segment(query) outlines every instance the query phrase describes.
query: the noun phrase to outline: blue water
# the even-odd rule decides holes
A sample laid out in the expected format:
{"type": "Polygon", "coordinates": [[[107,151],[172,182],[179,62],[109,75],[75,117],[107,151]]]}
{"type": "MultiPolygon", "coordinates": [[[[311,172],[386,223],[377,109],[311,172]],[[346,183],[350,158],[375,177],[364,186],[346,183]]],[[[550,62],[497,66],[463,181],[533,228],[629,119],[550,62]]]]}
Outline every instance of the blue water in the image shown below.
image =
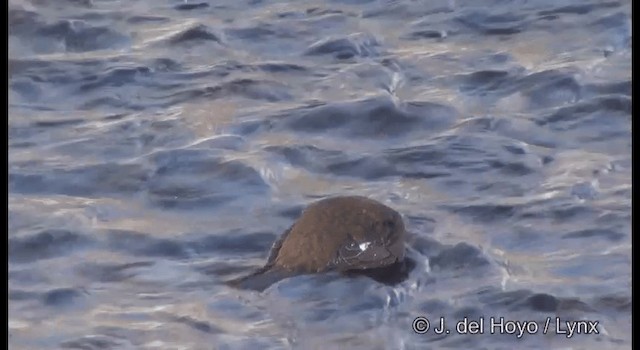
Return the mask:
{"type": "Polygon", "coordinates": [[[459,1],[361,0],[281,1],[9,0],[9,32],[9,348],[14,349],[398,349],[450,348],[499,349],[631,349],[631,1],[459,1]],[[365,278],[344,278],[330,274],[289,278],[261,293],[229,289],[223,282],[264,265],[271,243],[290,226],[305,205],[326,195],[364,194],[400,211],[412,236],[407,249],[418,265],[404,283],[390,287],[365,278]],[[490,334],[490,316],[529,325],[536,334],[490,334]],[[415,317],[428,317],[434,328],[443,317],[450,334],[417,334],[411,329],[415,317]],[[568,336],[564,321],[598,322],[595,332],[568,336]],[[464,319],[484,322],[484,334],[458,334],[455,324],[464,319]]]}

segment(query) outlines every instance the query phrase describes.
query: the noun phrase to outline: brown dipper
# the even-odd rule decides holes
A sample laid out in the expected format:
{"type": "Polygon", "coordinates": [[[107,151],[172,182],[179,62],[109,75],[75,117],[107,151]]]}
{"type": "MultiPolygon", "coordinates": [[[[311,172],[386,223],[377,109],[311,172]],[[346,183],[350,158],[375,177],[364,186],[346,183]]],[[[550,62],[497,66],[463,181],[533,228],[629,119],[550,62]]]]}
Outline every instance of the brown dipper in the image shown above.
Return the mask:
{"type": "Polygon", "coordinates": [[[380,275],[395,274],[404,270],[394,268],[404,264],[405,252],[405,228],[399,213],[377,201],[359,196],[344,196],[324,199],[309,205],[298,219],[273,245],[267,262],[265,266],[247,276],[228,282],[231,286],[262,291],[279,280],[296,275],[336,271],[347,274],[364,274],[378,280],[380,275]]]}

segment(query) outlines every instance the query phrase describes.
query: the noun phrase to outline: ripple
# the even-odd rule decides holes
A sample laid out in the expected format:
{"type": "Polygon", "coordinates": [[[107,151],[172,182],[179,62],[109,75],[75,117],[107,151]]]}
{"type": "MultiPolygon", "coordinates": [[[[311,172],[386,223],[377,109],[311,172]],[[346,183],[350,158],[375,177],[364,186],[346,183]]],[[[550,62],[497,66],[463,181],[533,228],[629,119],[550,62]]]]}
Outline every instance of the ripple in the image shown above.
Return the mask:
{"type": "Polygon", "coordinates": [[[197,149],[201,148],[208,149],[222,149],[238,151],[245,151],[248,149],[247,140],[241,136],[235,135],[220,135],[199,141],[190,147],[197,149]]]}
{"type": "Polygon", "coordinates": [[[14,34],[25,41],[34,51],[39,53],[66,52],[86,52],[109,49],[116,47],[120,48],[124,48],[130,45],[131,38],[128,36],[106,26],[95,26],[81,20],[61,20],[51,24],[41,23],[39,16],[27,11],[21,11],[16,13],[17,19],[13,24],[15,30],[14,34]]]}
{"type": "Polygon", "coordinates": [[[548,10],[539,11],[538,14],[541,15],[574,14],[578,14],[582,15],[598,9],[616,7],[620,6],[620,2],[613,1],[611,2],[605,2],[586,4],[572,5],[558,6],[552,9],[548,10]]]}
{"type": "Polygon", "coordinates": [[[219,34],[217,34],[214,30],[207,26],[202,24],[198,24],[173,35],[172,35],[170,39],[168,40],[169,44],[174,45],[197,44],[203,42],[212,42],[221,43],[221,39],[219,34]]]}
{"type": "Polygon", "coordinates": [[[288,34],[282,29],[278,27],[268,24],[259,24],[242,28],[232,28],[225,30],[226,35],[231,38],[246,40],[256,41],[267,40],[271,37],[293,37],[293,35],[288,34]]]}
{"type": "Polygon", "coordinates": [[[305,53],[307,55],[313,56],[330,55],[337,59],[341,60],[350,59],[356,57],[360,58],[377,56],[379,44],[374,37],[360,34],[356,34],[342,38],[328,38],[317,42],[308,47],[305,53]]]}
{"type": "Polygon", "coordinates": [[[207,90],[207,94],[214,98],[218,97],[224,97],[234,95],[242,95],[252,99],[264,100],[272,102],[290,100],[292,97],[287,86],[274,81],[259,81],[251,79],[240,79],[231,81],[219,86],[214,87],[207,90]]]}
{"type": "Polygon", "coordinates": [[[467,268],[474,268],[488,265],[489,262],[479,249],[466,243],[459,243],[454,246],[442,249],[440,253],[430,258],[430,262],[431,266],[444,270],[450,269],[453,270],[467,268]]]}
{"type": "Polygon", "coordinates": [[[465,215],[470,217],[477,221],[486,223],[509,219],[517,214],[518,210],[518,206],[510,205],[505,205],[490,203],[483,204],[465,205],[447,206],[453,213],[465,215]]]}
{"type": "Polygon", "coordinates": [[[619,311],[631,311],[631,296],[621,295],[612,294],[608,295],[597,297],[594,303],[598,308],[604,308],[613,309],[619,311]]]}
{"type": "Polygon", "coordinates": [[[47,259],[59,256],[63,256],[75,250],[89,246],[94,241],[82,233],[59,229],[46,229],[36,233],[19,237],[9,237],[9,260],[14,262],[27,263],[42,259],[47,259]]]}
{"type": "Polygon", "coordinates": [[[204,9],[209,7],[209,4],[205,2],[199,2],[195,3],[186,3],[176,4],[173,8],[179,11],[189,11],[197,9],[204,9]]]}
{"type": "Polygon", "coordinates": [[[134,345],[126,341],[117,337],[110,336],[106,335],[88,335],[77,339],[64,341],[59,345],[63,348],[68,349],[106,349],[122,347],[128,347],[134,345]]]}
{"type": "Polygon", "coordinates": [[[156,169],[147,182],[149,198],[151,202],[166,208],[183,209],[206,206],[219,206],[236,199],[235,193],[241,189],[246,194],[265,194],[270,188],[256,169],[238,160],[225,160],[211,156],[207,150],[173,150],[155,153],[150,159],[155,165],[156,169]]]}
{"type": "Polygon", "coordinates": [[[407,103],[397,107],[389,98],[376,98],[350,102],[336,103],[305,107],[285,112],[283,114],[268,118],[258,124],[246,123],[240,126],[240,132],[251,133],[261,129],[268,129],[278,130],[287,129],[302,132],[318,132],[337,131],[347,136],[368,137],[394,137],[420,130],[427,132],[434,132],[452,124],[458,116],[454,108],[434,103],[424,102],[407,103]]]}
{"type": "Polygon", "coordinates": [[[262,255],[270,249],[272,244],[278,236],[271,233],[260,232],[252,233],[246,233],[238,231],[232,231],[224,234],[214,235],[209,235],[189,243],[190,248],[200,254],[209,254],[213,253],[227,255],[234,255],[240,253],[259,253],[262,255]]]}
{"type": "Polygon", "coordinates": [[[631,114],[632,102],[631,98],[626,96],[617,96],[603,96],[583,101],[571,106],[561,108],[552,114],[542,120],[543,125],[547,123],[558,123],[577,120],[584,119],[586,114],[592,114],[598,112],[621,112],[629,115],[631,114]]]}
{"type": "Polygon", "coordinates": [[[295,146],[269,146],[264,149],[282,156],[290,164],[297,167],[301,167],[313,172],[324,173],[329,173],[340,176],[350,176],[359,177],[367,179],[375,179],[396,174],[392,167],[380,160],[375,156],[353,157],[339,151],[324,150],[314,146],[306,145],[299,145],[295,146]]]}
{"type": "Polygon", "coordinates": [[[187,89],[161,98],[169,101],[162,103],[167,106],[198,99],[205,99],[209,100],[216,99],[222,99],[232,97],[236,98],[240,96],[250,99],[267,101],[272,102],[284,101],[292,99],[289,87],[274,81],[259,81],[251,79],[237,79],[214,86],[210,86],[199,88],[187,89]]]}
{"type": "Polygon", "coordinates": [[[608,95],[620,95],[631,96],[631,88],[632,84],[630,80],[626,81],[609,83],[591,84],[584,85],[584,89],[587,91],[595,94],[608,95]]]}
{"type": "Polygon", "coordinates": [[[133,24],[155,23],[157,23],[169,22],[171,20],[167,17],[162,16],[146,15],[135,15],[127,18],[127,22],[133,24]]]}
{"type": "Polygon", "coordinates": [[[568,233],[562,235],[562,238],[571,239],[588,239],[601,237],[608,240],[615,241],[622,240],[626,235],[620,232],[616,232],[615,230],[597,229],[585,229],[568,233]]]}
{"type": "Polygon", "coordinates": [[[135,82],[137,77],[141,77],[148,76],[151,71],[148,67],[121,67],[109,69],[97,76],[95,75],[90,75],[85,78],[85,82],[79,86],[79,90],[88,91],[101,88],[116,87],[135,82]]]}
{"type": "MultiPolygon", "coordinates": [[[[180,259],[189,257],[190,253],[187,247],[182,242],[174,240],[154,237],[149,234],[134,231],[122,230],[109,230],[104,233],[108,245],[112,250],[126,252],[134,256],[163,257],[167,258],[180,259]]],[[[152,266],[149,264],[144,264],[136,266],[143,266],[141,267],[152,266]]]]}
{"type": "Polygon", "coordinates": [[[493,141],[479,136],[460,135],[440,137],[431,140],[428,144],[389,150],[385,152],[384,157],[387,161],[395,166],[398,171],[407,176],[424,178],[444,176],[449,176],[454,170],[468,173],[479,174],[487,172],[497,172],[517,176],[523,176],[534,172],[539,163],[538,155],[530,154],[522,155],[509,152],[509,142],[501,147],[493,141]]]}
{"type": "Polygon", "coordinates": [[[98,281],[107,283],[111,283],[124,281],[134,277],[139,273],[134,270],[139,267],[148,267],[154,264],[150,262],[141,261],[137,262],[120,264],[110,264],[90,263],[84,264],[78,268],[78,273],[93,281],[98,281]]]}
{"type": "Polygon", "coordinates": [[[305,67],[297,64],[284,62],[268,62],[257,65],[259,69],[263,70],[267,72],[272,73],[306,72],[309,70],[305,67]]]}
{"type": "Polygon", "coordinates": [[[104,195],[130,194],[142,190],[149,176],[142,166],[135,164],[117,164],[113,163],[92,165],[73,169],[50,169],[45,172],[30,173],[10,172],[9,177],[9,187],[12,192],[16,193],[33,194],[37,193],[44,194],[64,194],[88,197],[104,195]]]}
{"type": "Polygon", "coordinates": [[[548,294],[539,293],[529,296],[526,300],[526,304],[530,307],[535,311],[550,312],[556,311],[558,307],[559,303],[558,299],[548,294]]]}
{"type": "Polygon", "coordinates": [[[69,305],[75,303],[85,294],[84,291],[72,288],[60,288],[52,290],[45,293],[42,298],[43,303],[47,306],[64,306],[69,305]]]}
{"type": "Polygon", "coordinates": [[[512,84],[513,76],[509,72],[500,70],[485,70],[483,71],[478,71],[465,75],[459,76],[462,83],[462,89],[469,92],[478,91],[484,93],[500,89],[505,86],[512,84]]]}
{"type": "Polygon", "coordinates": [[[223,332],[218,328],[205,321],[200,321],[188,316],[181,316],[179,317],[175,316],[171,317],[172,321],[178,323],[183,324],[194,329],[204,333],[213,334],[219,334],[223,332]]]}
{"type": "Polygon", "coordinates": [[[481,300],[491,307],[505,307],[512,310],[518,310],[527,309],[532,311],[545,312],[556,312],[561,311],[565,313],[572,311],[590,312],[594,310],[585,302],[575,298],[555,296],[547,293],[536,293],[532,291],[523,289],[505,292],[491,289],[482,292],[480,295],[481,300]]]}
{"type": "Polygon", "coordinates": [[[483,34],[490,35],[509,35],[519,33],[525,30],[528,21],[524,15],[506,14],[491,14],[484,12],[468,12],[462,15],[459,15],[456,19],[468,28],[483,34]]]}
{"type": "Polygon", "coordinates": [[[631,7],[629,1],[416,1],[329,0],[311,3],[268,1],[154,1],[20,0],[8,3],[9,59],[8,63],[9,315],[9,348],[198,348],[205,344],[218,348],[479,348],[621,348],[630,344],[631,296],[631,7]],[[229,289],[224,282],[261,266],[275,238],[298,217],[308,201],[336,194],[364,194],[391,205],[404,215],[407,232],[407,266],[360,275],[320,274],[287,278],[261,293],[229,289]],[[406,325],[424,313],[457,320],[494,317],[541,322],[547,317],[599,320],[603,328],[597,337],[438,336],[434,334],[416,337],[406,325]]]}
{"type": "Polygon", "coordinates": [[[421,29],[423,30],[416,30],[411,32],[404,37],[410,40],[431,39],[443,39],[447,37],[447,31],[442,30],[421,29]]]}

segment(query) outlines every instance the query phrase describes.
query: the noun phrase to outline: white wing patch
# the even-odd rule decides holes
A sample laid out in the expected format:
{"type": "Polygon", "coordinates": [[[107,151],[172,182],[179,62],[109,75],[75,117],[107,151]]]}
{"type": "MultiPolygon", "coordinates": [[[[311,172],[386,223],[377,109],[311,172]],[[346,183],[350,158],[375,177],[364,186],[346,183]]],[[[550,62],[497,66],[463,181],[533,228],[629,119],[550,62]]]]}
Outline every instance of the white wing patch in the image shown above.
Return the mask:
{"type": "Polygon", "coordinates": [[[363,242],[365,243],[360,243],[359,246],[360,250],[363,252],[368,248],[371,243],[372,242],[363,242]]]}

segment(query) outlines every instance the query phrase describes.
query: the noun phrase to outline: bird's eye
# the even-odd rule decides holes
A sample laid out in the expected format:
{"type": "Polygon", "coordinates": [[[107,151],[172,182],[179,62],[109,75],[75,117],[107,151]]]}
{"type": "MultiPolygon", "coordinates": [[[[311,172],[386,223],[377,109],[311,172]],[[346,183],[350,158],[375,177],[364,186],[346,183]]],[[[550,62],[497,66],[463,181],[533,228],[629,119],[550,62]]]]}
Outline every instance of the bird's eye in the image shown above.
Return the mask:
{"type": "Polygon", "coordinates": [[[355,242],[351,242],[345,246],[349,250],[358,250],[359,248],[357,243],[355,242]]]}
{"type": "Polygon", "coordinates": [[[384,226],[385,226],[392,229],[395,227],[395,222],[391,220],[386,220],[383,222],[384,226]]]}

